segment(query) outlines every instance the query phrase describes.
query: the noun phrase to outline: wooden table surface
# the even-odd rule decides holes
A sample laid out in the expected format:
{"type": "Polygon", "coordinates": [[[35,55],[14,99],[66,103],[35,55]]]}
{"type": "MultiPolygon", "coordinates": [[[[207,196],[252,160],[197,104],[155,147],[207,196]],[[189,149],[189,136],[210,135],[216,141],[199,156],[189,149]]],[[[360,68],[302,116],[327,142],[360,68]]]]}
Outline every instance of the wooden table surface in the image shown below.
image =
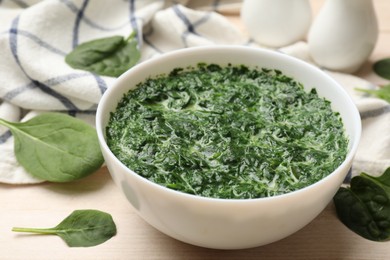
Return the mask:
{"type": "MultiPolygon", "coordinates": [[[[347,229],[337,218],[332,202],[315,220],[301,230],[287,238],[269,245],[251,249],[230,251],[205,249],[182,243],[164,235],[147,224],[138,216],[113,182],[106,168],[103,168],[91,176],[79,181],[64,184],[46,183],[35,185],[8,185],[0,184],[0,259],[182,259],[390,259],[390,242],[373,242],[363,239],[347,229]],[[117,235],[108,241],[98,246],[87,248],[69,248],[60,238],[52,236],[18,234],[10,231],[13,226],[50,227],[57,224],[75,209],[98,209],[110,213],[113,217],[118,229],[117,235]]],[[[357,74],[377,84],[385,84],[387,81],[375,76],[370,68],[375,60],[385,57],[390,57],[390,0],[374,0],[380,27],[380,36],[376,47],[371,57],[357,74]]],[[[315,15],[325,1],[321,0],[311,0],[312,5],[315,15]]],[[[228,17],[235,24],[240,27],[239,17],[233,15],[228,17]]]]}

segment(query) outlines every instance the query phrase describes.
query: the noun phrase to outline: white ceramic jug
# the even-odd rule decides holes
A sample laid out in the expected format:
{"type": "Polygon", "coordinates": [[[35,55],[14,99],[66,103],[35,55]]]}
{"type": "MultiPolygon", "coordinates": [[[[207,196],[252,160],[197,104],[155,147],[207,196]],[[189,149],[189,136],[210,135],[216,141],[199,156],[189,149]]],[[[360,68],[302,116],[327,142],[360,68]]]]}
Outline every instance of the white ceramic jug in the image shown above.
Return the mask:
{"type": "Polygon", "coordinates": [[[249,34],[254,40],[260,44],[272,47],[279,47],[287,45],[303,39],[306,35],[311,23],[311,8],[308,0],[244,0],[242,4],[241,13],[241,19],[249,34]]]}
{"type": "Polygon", "coordinates": [[[357,71],[370,55],[374,48],[378,37],[378,28],[376,16],[372,0],[327,0],[312,25],[309,32],[308,41],[310,55],[317,64],[325,68],[332,70],[350,73],[357,71]]]}

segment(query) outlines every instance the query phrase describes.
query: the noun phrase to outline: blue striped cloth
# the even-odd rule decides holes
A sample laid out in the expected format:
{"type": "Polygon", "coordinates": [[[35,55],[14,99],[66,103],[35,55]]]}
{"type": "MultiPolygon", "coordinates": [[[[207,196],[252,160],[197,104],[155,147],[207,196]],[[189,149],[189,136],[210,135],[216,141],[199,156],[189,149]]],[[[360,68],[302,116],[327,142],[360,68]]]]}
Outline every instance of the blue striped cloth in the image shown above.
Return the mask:
{"type": "MultiPolygon", "coordinates": [[[[127,36],[133,31],[137,29],[142,61],[176,49],[202,45],[219,44],[256,45],[219,13],[239,13],[241,0],[166,0],[114,0],[110,1],[98,0],[0,0],[0,117],[12,121],[26,120],[43,111],[63,111],[93,124],[96,107],[104,91],[112,85],[114,78],[101,76],[87,72],[73,69],[64,62],[64,58],[75,46],[88,40],[115,35],[127,36]]],[[[362,147],[359,151],[354,166],[357,172],[361,170],[380,172],[390,163],[390,149],[385,149],[383,141],[374,142],[389,123],[387,102],[365,97],[353,91],[353,87],[370,88],[377,87],[354,76],[337,73],[331,73],[350,92],[362,113],[364,126],[372,132],[363,132],[362,147]]],[[[29,175],[17,162],[13,152],[13,138],[8,130],[0,125],[0,182],[9,183],[36,183],[41,181],[29,175]]],[[[306,43],[300,42],[278,50],[305,60],[310,61],[306,43]]]]}

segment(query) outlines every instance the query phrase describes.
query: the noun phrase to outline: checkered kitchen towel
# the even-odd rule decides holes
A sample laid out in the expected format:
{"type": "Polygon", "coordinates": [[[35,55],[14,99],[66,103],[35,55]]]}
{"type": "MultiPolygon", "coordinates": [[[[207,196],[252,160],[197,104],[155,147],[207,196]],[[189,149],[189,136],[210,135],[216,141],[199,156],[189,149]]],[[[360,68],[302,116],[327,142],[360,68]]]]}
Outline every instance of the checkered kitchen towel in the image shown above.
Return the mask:
{"type": "MultiPolygon", "coordinates": [[[[87,72],[70,68],[64,61],[64,56],[80,43],[93,39],[115,35],[127,36],[135,29],[138,33],[138,40],[141,51],[142,61],[176,49],[202,45],[221,44],[256,45],[229,22],[220,13],[240,12],[240,0],[165,0],[114,0],[110,1],[100,0],[0,0],[0,117],[12,121],[25,120],[43,111],[63,111],[87,121],[93,125],[96,107],[104,91],[112,85],[114,78],[100,76],[87,72]]],[[[365,97],[353,90],[354,87],[369,88],[377,87],[365,81],[350,75],[331,73],[350,93],[361,112],[364,127],[362,142],[354,164],[355,173],[363,170],[375,174],[381,173],[390,163],[389,137],[384,130],[390,123],[390,106],[385,102],[377,99],[365,97]]],[[[0,126],[0,182],[9,183],[36,183],[41,181],[30,176],[17,162],[13,153],[13,137],[7,129],[0,126]]],[[[309,61],[307,46],[303,41],[278,50],[309,61]]]]}

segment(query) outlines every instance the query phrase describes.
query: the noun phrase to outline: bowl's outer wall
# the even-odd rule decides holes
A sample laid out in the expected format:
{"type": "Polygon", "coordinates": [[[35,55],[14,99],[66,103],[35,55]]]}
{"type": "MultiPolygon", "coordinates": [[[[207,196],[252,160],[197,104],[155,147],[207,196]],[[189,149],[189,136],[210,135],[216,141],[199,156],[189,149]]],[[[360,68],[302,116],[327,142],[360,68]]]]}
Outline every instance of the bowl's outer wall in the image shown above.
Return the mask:
{"type": "Polygon", "coordinates": [[[156,228],[166,234],[187,243],[211,248],[226,249],[248,248],[267,244],[283,238],[297,231],[314,219],[325,207],[330,201],[344,179],[350,167],[360,138],[361,126],[359,114],[355,106],[344,90],[332,79],[320,70],[301,61],[279,53],[246,47],[220,46],[216,47],[202,47],[176,51],[158,58],[141,63],[121,76],[113,87],[106,92],[99,105],[97,113],[97,129],[101,146],[106,163],[115,182],[122,190],[139,215],[156,228]],[[316,88],[319,95],[331,101],[333,109],[339,112],[343,120],[350,143],[349,147],[350,151],[344,163],[333,173],[317,183],[298,191],[283,195],[269,198],[250,200],[222,200],[198,197],[170,190],[148,181],[131,171],[116,159],[107,146],[104,139],[104,132],[111,112],[115,110],[117,103],[128,90],[134,87],[146,78],[163,73],[169,73],[173,68],[195,65],[200,62],[222,64],[244,64],[251,67],[277,69],[301,82],[306,89],[316,88]]]}

